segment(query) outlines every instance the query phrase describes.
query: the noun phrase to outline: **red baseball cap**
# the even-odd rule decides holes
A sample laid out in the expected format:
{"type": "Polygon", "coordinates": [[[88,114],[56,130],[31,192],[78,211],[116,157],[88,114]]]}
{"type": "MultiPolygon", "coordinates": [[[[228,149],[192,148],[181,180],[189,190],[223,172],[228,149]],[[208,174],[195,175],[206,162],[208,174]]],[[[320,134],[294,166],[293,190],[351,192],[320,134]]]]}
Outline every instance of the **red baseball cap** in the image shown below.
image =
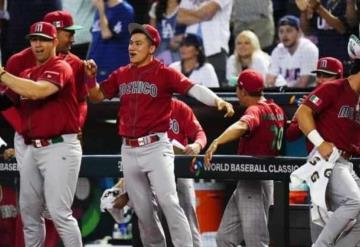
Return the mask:
{"type": "Polygon", "coordinates": [[[239,76],[237,81],[238,85],[239,88],[243,88],[249,93],[256,93],[261,92],[264,88],[264,82],[263,75],[260,73],[252,69],[247,69],[243,71],[242,71],[239,76]]]}
{"type": "Polygon", "coordinates": [[[44,22],[48,22],[53,24],[57,29],[63,29],[69,31],[74,31],[80,29],[84,28],[83,27],[79,25],[74,25],[73,19],[70,13],[66,11],[55,11],[47,13],[43,19],[44,22]]]}
{"type": "Polygon", "coordinates": [[[27,38],[35,36],[39,36],[52,40],[56,38],[57,36],[57,31],[55,27],[51,24],[47,22],[37,22],[33,24],[32,24],[30,28],[29,35],[28,33],[27,38]]]}
{"type": "Polygon", "coordinates": [[[143,25],[136,23],[130,23],[128,26],[129,33],[131,34],[135,31],[139,31],[145,34],[153,43],[157,48],[160,45],[161,39],[160,35],[157,29],[152,26],[148,24],[143,24],[143,25]]]}
{"type": "Polygon", "coordinates": [[[343,64],[337,59],[333,57],[324,57],[319,59],[317,65],[317,69],[313,71],[312,72],[312,73],[316,73],[320,72],[325,73],[331,75],[337,75],[340,77],[344,76],[343,75],[343,64]]]}

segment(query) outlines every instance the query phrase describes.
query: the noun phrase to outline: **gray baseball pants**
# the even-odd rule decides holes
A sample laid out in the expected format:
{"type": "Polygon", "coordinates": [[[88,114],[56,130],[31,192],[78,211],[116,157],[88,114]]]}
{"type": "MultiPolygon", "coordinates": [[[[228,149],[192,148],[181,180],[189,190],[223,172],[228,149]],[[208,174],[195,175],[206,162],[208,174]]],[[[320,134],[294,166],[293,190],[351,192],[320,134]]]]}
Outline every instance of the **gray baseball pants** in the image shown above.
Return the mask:
{"type": "Polygon", "coordinates": [[[192,235],[193,243],[193,247],[200,247],[202,246],[201,241],[201,236],[199,232],[199,226],[198,219],[196,213],[196,198],[194,186],[194,181],[193,179],[183,178],[178,178],[177,181],[176,186],[180,204],[183,209],[189,223],[192,235]]]}
{"type": "Polygon", "coordinates": [[[140,234],[144,247],[162,246],[166,246],[163,232],[159,233],[158,229],[162,229],[161,225],[153,206],[152,199],[152,189],[156,195],[159,204],[166,218],[174,247],[193,247],[190,227],[183,210],[180,205],[176,189],[174,170],[174,151],[166,133],[158,133],[160,140],[153,143],[138,147],[132,147],[125,144],[122,145],[122,163],[126,189],[133,204],[133,207],[138,217],[139,221],[140,234]]]}
{"type": "Polygon", "coordinates": [[[76,220],[72,215],[71,207],[75,192],[81,161],[82,151],[81,146],[76,134],[62,135],[64,142],[49,145],[44,147],[36,148],[30,144],[27,148],[26,147],[20,168],[20,210],[24,228],[25,245],[29,247],[39,247],[43,246],[45,235],[45,231],[44,220],[42,215],[46,206],[58,232],[63,242],[66,247],[78,247],[82,246],[81,234],[76,220]]]}
{"type": "Polygon", "coordinates": [[[313,246],[318,247],[332,246],[343,247],[350,247],[357,246],[360,240],[360,220],[359,216],[360,210],[360,190],[357,183],[359,179],[354,172],[352,163],[342,158],[340,158],[336,163],[330,178],[327,190],[327,196],[330,208],[334,212],[320,234],[313,246]],[[356,224],[351,228],[350,232],[344,235],[335,242],[339,235],[341,234],[348,224],[353,219],[357,220],[356,224]]]}
{"type": "Polygon", "coordinates": [[[273,181],[257,180],[241,180],[237,182],[237,187],[230,198],[223,215],[217,235],[216,240],[218,247],[237,247],[244,239],[246,246],[257,247],[265,247],[269,245],[268,220],[269,207],[273,202],[273,181]]]}

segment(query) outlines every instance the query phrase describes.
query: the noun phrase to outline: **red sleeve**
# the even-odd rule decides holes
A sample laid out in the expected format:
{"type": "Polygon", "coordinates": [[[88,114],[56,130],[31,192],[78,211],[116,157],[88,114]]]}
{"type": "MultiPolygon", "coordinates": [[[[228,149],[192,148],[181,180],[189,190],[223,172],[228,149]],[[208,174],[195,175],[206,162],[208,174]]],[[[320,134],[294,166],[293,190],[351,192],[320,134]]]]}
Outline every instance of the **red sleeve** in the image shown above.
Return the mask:
{"type": "Polygon", "coordinates": [[[260,124],[261,121],[260,116],[259,108],[256,106],[251,106],[247,108],[244,114],[239,120],[244,122],[248,125],[249,129],[249,132],[253,132],[260,124]]]}
{"type": "Polygon", "coordinates": [[[183,74],[172,68],[165,68],[165,72],[167,73],[167,76],[171,92],[175,92],[183,95],[187,94],[188,91],[194,84],[191,80],[183,75],[183,74]]]}
{"type": "Polygon", "coordinates": [[[319,113],[323,111],[325,109],[332,105],[333,101],[337,99],[336,95],[339,89],[340,84],[330,83],[324,83],[318,87],[307,96],[303,103],[303,104],[311,108],[314,112],[319,113]]]}
{"type": "Polygon", "coordinates": [[[119,92],[119,86],[117,82],[119,81],[118,77],[119,77],[122,70],[122,68],[119,69],[111,73],[107,79],[100,83],[100,88],[103,93],[105,97],[105,98],[110,99],[118,96],[119,92]]]}
{"type": "Polygon", "coordinates": [[[296,119],[297,118],[294,118],[289,125],[286,130],[286,139],[289,141],[294,141],[301,137],[303,134],[301,130],[299,128],[298,123],[296,119]]]}
{"type": "Polygon", "coordinates": [[[207,142],[207,138],[205,133],[201,125],[190,107],[185,103],[181,101],[174,99],[172,100],[174,101],[172,105],[179,112],[178,116],[181,117],[181,128],[184,132],[185,136],[192,142],[196,142],[200,144],[203,149],[206,146],[207,142]]]}
{"type": "Polygon", "coordinates": [[[59,61],[52,65],[51,65],[45,69],[43,73],[39,76],[37,80],[39,81],[41,80],[50,82],[54,84],[60,88],[63,88],[66,83],[73,81],[74,77],[73,76],[73,72],[69,64],[63,61],[59,60],[59,61]]]}

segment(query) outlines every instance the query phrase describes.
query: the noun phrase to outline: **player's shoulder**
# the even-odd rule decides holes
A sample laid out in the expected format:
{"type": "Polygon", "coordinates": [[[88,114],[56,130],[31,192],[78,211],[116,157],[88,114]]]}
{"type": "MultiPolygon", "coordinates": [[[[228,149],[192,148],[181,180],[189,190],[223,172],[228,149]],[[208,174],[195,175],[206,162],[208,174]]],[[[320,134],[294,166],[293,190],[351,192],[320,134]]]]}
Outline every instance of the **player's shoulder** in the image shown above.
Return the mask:
{"type": "Polygon", "coordinates": [[[55,56],[45,64],[46,68],[47,68],[59,71],[59,72],[62,71],[73,74],[72,73],[72,69],[69,63],[64,60],[60,57],[59,56],[55,56]]]}
{"type": "Polygon", "coordinates": [[[8,59],[7,63],[24,62],[24,60],[35,59],[34,55],[30,47],[29,47],[27,48],[26,48],[21,51],[14,54],[8,59]]]}

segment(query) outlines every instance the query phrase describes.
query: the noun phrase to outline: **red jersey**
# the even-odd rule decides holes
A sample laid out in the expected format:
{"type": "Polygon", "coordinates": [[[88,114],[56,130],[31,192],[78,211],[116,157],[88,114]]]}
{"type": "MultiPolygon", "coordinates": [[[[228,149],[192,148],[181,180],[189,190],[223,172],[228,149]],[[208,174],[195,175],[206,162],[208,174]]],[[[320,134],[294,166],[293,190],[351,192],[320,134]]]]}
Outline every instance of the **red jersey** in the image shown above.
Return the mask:
{"type": "Polygon", "coordinates": [[[316,88],[303,103],[312,109],[315,113],[315,118],[316,128],[325,141],[333,143],[338,148],[352,154],[356,153],[353,146],[360,147],[360,129],[359,96],[351,87],[347,79],[342,79],[323,84],[316,88]]]}
{"type": "Polygon", "coordinates": [[[185,94],[194,85],[190,80],[175,70],[164,65],[157,60],[153,60],[148,64],[142,67],[137,67],[130,64],[120,68],[115,71],[105,80],[101,83],[100,87],[105,97],[110,99],[117,96],[120,98],[118,129],[119,135],[127,137],[136,138],[156,132],[167,132],[169,128],[169,124],[171,112],[171,101],[173,93],[185,94]]]}
{"type": "Polygon", "coordinates": [[[189,138],[193,142],[197,141],[203,149],[206,145],[207,141],[205,133],[203,129],[192,110],[188,105],[181,101],[176,99],[172,99],[171,104],[172,111],[170,121],[170,128],[168,131],[168,136],[170,140],[174,139],[181,143],[184,146],[188,145],[189,138]]]}
{"type": "Polygon", "coordinates": [[[60,53],[58,56],[68,63],[71,67],[73,71],[75,82],[77,93],[77,99],[79,103],[86,101],[86,98],[88,94],[88,92],[85,81],[86,80],[86,76],[84,66],[84,62],[77,56],[69,52],[70,53],[60,53]]]}
{"type": "Polygon", "coordinates": [[[10,96],[17,101],[17,106],[23,121],[22,122],[22,130],[21,134],[26,138],[34,139],[43,138],[49,138],[63,134],[78,133],[80,128],[79,127],[78,107],[77,104],[75,84],[71,67],[65,62],[58,57],[51,58],[45,63],[41,65],[27,69],[20,73],[20,76],[24,78],[36,81],[44,80],[52,83],[59,87],[59,91],[43,99],[33,100],[21,97],[9,90],[8,92],[10,96]]]}
{"type": "Polygon", "coordinates": [[[240,138],[238,150],[238,154],[243,155],[277,156],[281,148],[285,123],[285,115],[283,110],[271,100],[258,102],[258,103],[247,108],[244,115],[239,119],[248,125],[249,129],[247,133],[240,138]]]}
{"type": "MultiPolygon", "coordinates": [[[[87,106],[86,99],[88,92],[85,81],[86,75],[85,76],[84,63],[80,58],[70,52],[66,54],[64,53],[59,54],[59,57],[68,63],[71,67],[73,71],[77,93],[76,95],[79,105],[79,118],[81,129],[85,123],[87,112],[87,106]]],[[[6,71],[18,77],[22,71],[36,66],[36,60],[34,55],[30,47],[25,49],[20,52],[15,54],[8,59],[6,66],[6,71]]],[[[16,130],[19,134],[21,131],[17,128],[19,124],[17,123],[20,118],[14,107],[3,112],[4,116],[16,130]]]]}
{"type": "MultiPolygon", "coordinates": [[[[10,57],[7,62],[5,67],[6,71],[16,76],[19,76],[22,71],[28,68],[30,68],[36,66],[36,61],[32,51],[31,48],[27,48],[17,53],[10,57]]],[[[2,112],[2,114],[4,117],[17,132],[20,133],[21,131],[21,117],[19,113],[15,107],[10,107],[10,108],[2,112]]]]}

